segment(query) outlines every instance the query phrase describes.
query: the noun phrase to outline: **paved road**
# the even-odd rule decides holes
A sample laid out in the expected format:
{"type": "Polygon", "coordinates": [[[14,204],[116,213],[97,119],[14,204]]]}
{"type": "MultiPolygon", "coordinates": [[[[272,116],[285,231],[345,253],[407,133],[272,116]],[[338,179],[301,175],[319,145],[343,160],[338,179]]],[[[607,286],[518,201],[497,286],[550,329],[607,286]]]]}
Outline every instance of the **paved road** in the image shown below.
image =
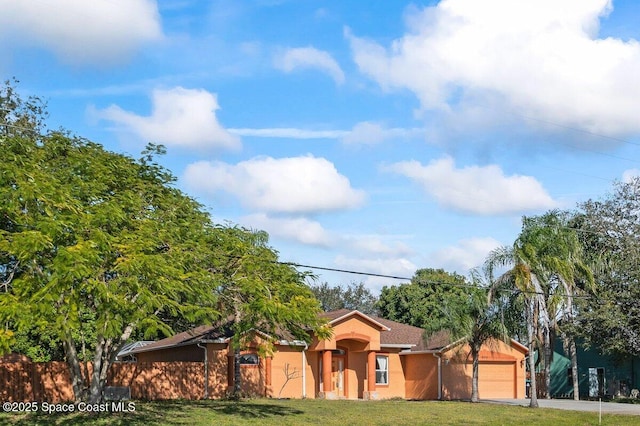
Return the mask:
{"type": "MultiPolygon", "coordinates": [[[[631,404],[610,402],[586,401],[577,401],[565,399],[538,399],[539,406],[543,408],[549,408],[579,411],[599,412],[601,406],[602,413],[640,415],[640,404],[631,404]]],[[[513,405],[529,406],[529,399],[493,399],[491,400],[480,400],[486,403],[495,403],[513,405]]]]}

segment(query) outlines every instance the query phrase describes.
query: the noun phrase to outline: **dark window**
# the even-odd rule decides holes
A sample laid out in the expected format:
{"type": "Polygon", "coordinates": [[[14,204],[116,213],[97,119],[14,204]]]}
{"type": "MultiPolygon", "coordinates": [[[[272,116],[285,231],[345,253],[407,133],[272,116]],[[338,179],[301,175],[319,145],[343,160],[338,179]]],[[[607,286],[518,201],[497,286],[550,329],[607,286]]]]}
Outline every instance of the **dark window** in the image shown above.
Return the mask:
{"type": "Polygon", "coordinates": [[[258,365],[259,363],[259,359],[257,354],[251,353],[247,353],[245,354],[241,354],[240,357],[239,361],[241,365],[258,365]]]}

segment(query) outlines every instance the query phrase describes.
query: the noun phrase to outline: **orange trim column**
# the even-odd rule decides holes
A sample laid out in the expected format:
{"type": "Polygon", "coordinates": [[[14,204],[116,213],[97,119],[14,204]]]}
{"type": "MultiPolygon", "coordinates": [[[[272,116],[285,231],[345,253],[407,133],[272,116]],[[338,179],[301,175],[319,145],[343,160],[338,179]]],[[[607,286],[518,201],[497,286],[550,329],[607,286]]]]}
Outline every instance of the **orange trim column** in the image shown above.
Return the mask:
{"type": "Polygon", "coordinates": [[[376,351],[369,351],[367,355],[367,390],[363,392],[363,399],[368,400],[373,400],[378,399],[378,395],[376,389],[376,351]]]}
{"type": "Polygon", "coordinates": [[[228,391],[232,391],[234,387],[234,372],[235,368],[234,367],[234,363],[235,359],[233,354],[229,355],[228,353],[227,358],[227,379],[228,391]]]}
{"type": "Polygon", "coordinates": [[[265,396],[269,397],[271,396],[272,374],[272,357],[269,356],[265,358],[265,396]]]}
{"type": "Polygon", "coordinates": [[[332,385],[332,354],[331,350],[325,350],[322,355],[323,379],[323,390],[326,399],[326,395],[333,390],[332,385]]]}
{"type": "Polygon", "coordinates": [[[370,392],[376,392],[376,353],[377,352],[373,351],[368,352],[367,363],[368,368],[367,375],[368,378],[367,383],[367,390],[370,392]]]}

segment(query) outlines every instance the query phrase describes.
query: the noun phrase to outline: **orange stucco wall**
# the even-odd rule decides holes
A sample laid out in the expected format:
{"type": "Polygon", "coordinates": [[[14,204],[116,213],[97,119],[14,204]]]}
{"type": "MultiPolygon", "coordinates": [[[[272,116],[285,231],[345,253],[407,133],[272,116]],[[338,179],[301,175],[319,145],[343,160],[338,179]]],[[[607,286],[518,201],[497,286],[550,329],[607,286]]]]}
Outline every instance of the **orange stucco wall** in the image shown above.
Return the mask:
{"type": "Polygon", "coordinates": [[[416,354],[401,356],[405,374],[405,399],[428,400],[434,400],[438,398],[438,368],[437,359],[432,353],[424,353],[420,354],[416,354]]]}
{"type": "Polygon", "coordinates": [[[228,365],[229,360],[226,345],[222,344],[207,344],[208,360],[208,396],[215,399],[224,397],[228,391],[228,383],[227,379],[228,365]]]}
{"type": "Polygon", "coordinates": [[[305,371],[304,379],[309,380],[308,362],[303,365],[302,347],[292,346],[279,346],[278,351],[273,354],[271,365],[271,370],[272,384],[267,395],[277,398],[299,398],[303,397],[303,371],[305,371]]]}
{"type": "Polygon", "coordinates": [[[264,361],[262,358],[258,366],[250,365],[241,365],[241,391],[243,395],[253,397],[266,396],[266,387],[265,366],[264,361]]]}
{"type": "MultiPolygon", "coordinates": [[[[351,399],[363,398],[364,393],[367,389],[367,355],[369,351],[380,351],[380,336],[381,326],[356,313],[344,319],[336,321],[332,324],[333,334],[330,339],[319,341],[315,338],[310,346],[307,355],[307,397],[313,398],[317,396],[320,390],[320,367],[322,351],[339,349],[345,351],[346,355],[341,358],[343,362],[343,395],[336,396],[351,399]]],[[[388,386],[382,390],[385,395],[397,393],[396,385],[400,388],[399,379],[398,383],[388,386]]],[[[397,363],[390,363],[390,368],[399,368],[399,359],[397,363]]]]}
{"type": "Polygon", "coordinates": [[[361,351],[368,350],[380,350],[380,330],[376,325],[359,316],[352,316],[333,324],[333,336],[329,339],[319,341],[315,340],[310,347],[311,350],[315,350],[336,349],[340,340],[350,340],[354,342],[360,342],[357,350],[361,351]]]}
{"type": "Polygon", "coordinates": [[[315,398],[319,390],[319,375],[320,353],[312,351],[307,351],[305,356],[307,361],[306,372],[306,398],[315,398]]]}
{"type": "Polygon", "coordinates": [[[365,352],[349,352],[347,358],[346,374],[348,374],[347,381],[347,388],[345,397],[350,399],[363,398],[363,394],[367,387],[366,379],[367,353],[365,352]]]}
{"type": "Polygon", "coordinates": [[[400,398],[405,398],[406,391],[405,390],[405,377],[404,366],[398,351],[393,352],[377,352],[377,355],[384,355],[388,356],[388,369],[389,374],[388,385],[376,385],[376,390],[379,399],[400,398]]]}

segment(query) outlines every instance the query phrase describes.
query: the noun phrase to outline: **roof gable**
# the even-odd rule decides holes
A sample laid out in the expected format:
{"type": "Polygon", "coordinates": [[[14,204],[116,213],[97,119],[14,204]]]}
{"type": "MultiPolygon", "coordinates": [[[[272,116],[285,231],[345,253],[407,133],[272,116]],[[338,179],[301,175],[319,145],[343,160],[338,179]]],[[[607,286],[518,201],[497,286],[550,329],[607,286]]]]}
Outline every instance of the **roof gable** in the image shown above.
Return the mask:
{"type": "MultiPolygon", "coordinates": [[[[481,351],[489,353],[495,353],[499,351],[499,348],[491,348],[491,342],[498,345],[503,345],[513,350],[521,353],[524,355],[528,355],[528,348],[515,340],[510,338],[508,342],[503,341],[499,339],[490,339],[488,343],[483,343],[483,348],[487,347],[488,348],[481,351]]],[[[444,353],[454,348],[464,344],[468,344],[464,338],[456,341],[440,349],[440,352],[444,353]]]]}
{"type": "Polygon", "coordinates": [[[356,310],[342,309],[340,310],[326,312],[320,315],[330,320],[328,321],[332,325],[341,322],[349,318],[356,317],[363,319],[369,323],[375,325],[380,332],[380,343],[381,347],[396,347],[406,349],[426,349],[428,345],[423,340],[424,330],[420,328],[371,315],[364,314],[356,310]]]}
{"type": "Polygon", "coordinates": [[[372,325],[376,328],[381,331],[387,331],[388,327],[378,321],[378,318],[364,314],[357,310],[340,309],[342,310],[327,312],[320,314],[320,316],[329,319],[329,324],[334,325],[353,317],[358,317],[366,322],[370,323],[372,325]]]}

